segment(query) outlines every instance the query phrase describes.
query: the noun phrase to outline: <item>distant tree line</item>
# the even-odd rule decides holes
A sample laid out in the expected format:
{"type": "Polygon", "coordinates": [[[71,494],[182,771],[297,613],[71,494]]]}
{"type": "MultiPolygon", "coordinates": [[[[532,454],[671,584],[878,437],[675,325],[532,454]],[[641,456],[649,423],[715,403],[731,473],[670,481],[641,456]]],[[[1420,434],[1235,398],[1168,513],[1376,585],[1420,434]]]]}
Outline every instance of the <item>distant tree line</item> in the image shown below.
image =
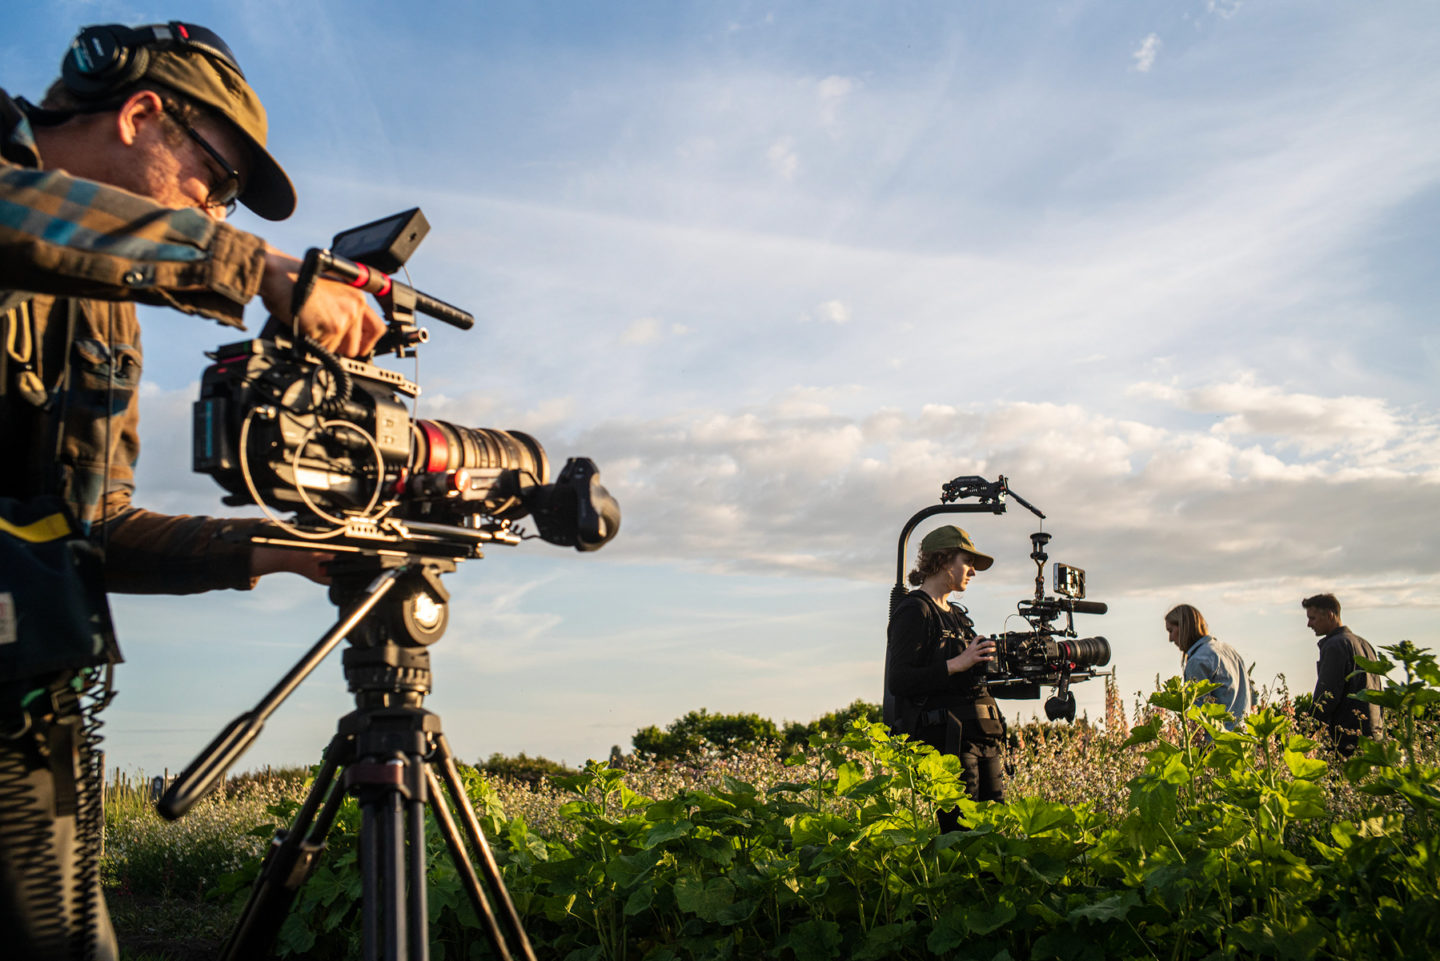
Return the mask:
{"type": "MultiPolygon", "coordinates": [[[[771,720],[752,713],[712,713],[704,708],[688,713],[662,729],[653,725],[638,730],[632,738],[633,757],[643,761],[695,762],[733,758],[745,754],[769,752],[787,755],[808,744],[811,735],[837,736],[848,730],[853,721],[879,722],[881,715],[880,705],[857,699],[845,708],[827,713],[808,723],[786,722],[782,728],[771,720]]],[[[483,773],[537,785],[551,775],[574,773],[574,769],[540,756],[532,757],[522,753],[513,757],[496,753],[475,766],[483,773]]],[[[617,746],[610,755],[613,761],[621,754],[617,746]]]]}
{"type": "MultiPolygon", "coordinates": [[[[730,759],[747,754],[772,753],[785,757],[806,746],[814,734],[837,739],[856,721],[880,722],[880,705],[858,699],[843,709],[829,712],[808,723],[786,722],[782,726],[755,713],[713,713],[704,708],[689,712],[663,728],[653,725],[637,730],[631,741],[632,757],[646,763],[665,762],[699,763],[730,759]]],[[[553,775],[575,773],[575,769],[541,756],[532,757],[524,753],[512,757],[497,752],[475,766],[483,773],[537,786],[553,775]]],[[[1071,724],[1032,721],[1010,727],[1011,747],[1032,739],[1043,730],[1050,743],[1095,734],[1095,726],[1083,717],[1071,724]]],[[[623,762],[624,754],[618,745],[611,750],[610,761],[623,762]]]]}
{"type": "Polygon", "coordinates": [[[857,699],[845,708],[825,714],[810,723],[788,722],[782,728],[771,720],[752,713],[725,714],[711,713],[705,709],[689,712],[662,730],[654,725],[638,730],[632,739],[635,757],[648,761],[698,761],[731,758],[745,754],[771,751],[787,754],[807,744],[811,736],[816,734],[837,735],[847,730],[854,720],[880,721],[880,705],[857,699]]]}

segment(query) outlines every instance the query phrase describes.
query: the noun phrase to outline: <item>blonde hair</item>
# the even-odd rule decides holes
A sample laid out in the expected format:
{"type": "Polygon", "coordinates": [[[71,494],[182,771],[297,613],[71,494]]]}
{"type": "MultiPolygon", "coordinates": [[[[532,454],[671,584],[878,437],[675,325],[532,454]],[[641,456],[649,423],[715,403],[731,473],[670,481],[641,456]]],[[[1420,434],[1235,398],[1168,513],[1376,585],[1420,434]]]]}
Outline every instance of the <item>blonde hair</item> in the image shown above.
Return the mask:
{"type": "Polygon", "coordinates": [[[1183,604],[1175,607],[1165,615],[1165,622],[1178,625],[1180,632],[1180,641],[1182,648],[1186,650],[1202,637],[1210,633],[1207,622],[1201,613],[1193,605],[1183,604]]]}

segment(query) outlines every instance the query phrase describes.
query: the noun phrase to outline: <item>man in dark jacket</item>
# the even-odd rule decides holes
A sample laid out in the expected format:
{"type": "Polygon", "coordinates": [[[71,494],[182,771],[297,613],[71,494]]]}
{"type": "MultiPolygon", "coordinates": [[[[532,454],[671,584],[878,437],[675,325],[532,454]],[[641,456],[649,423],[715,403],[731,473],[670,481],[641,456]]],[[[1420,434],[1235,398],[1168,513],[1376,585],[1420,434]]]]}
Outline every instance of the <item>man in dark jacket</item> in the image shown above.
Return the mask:
{"type": "MultiPolygon", "coordinates": [[[[223,40],[200,26],[171,23],[134,28],[101,26],[83,29],[62,62],[62,75],[38,107],[0,93],[0,450],[0,496],[17,502],[43,494],[62,498],[84,533],[106,550],[105,585],[108,590],[171,593],[250,587],[263,574],[284,570],[321,578],[320,555],[254,547],[232,534],[253,531],[257,522],[160,515],[131,504],[138,439],[138,389],[142,362],[135,302],[169,307],[240,328],[243,306],[258,294],[270,314],[331,349],[353,356],[369,352],[384,326],[360,291],[322,280],[297,317],[289,310],[299,262],[223,221],[236,201],[270,221],[287,218],[296,204],[290,181],[266,149],[266,113],[223,40]]],[[[114,939],[98,888],[98,766],[80,718],[83,675],[63,672],[0,678],[0,952],[27,959],[115,956],[114,939]]]]}
{"type": "Polygon", "coordinates": [[[1383,729],[1380,707],[1352,697],[1361,690],[1381,690],[1381,676],[1366,672],[1355,663],[1357,657],[1375,661],[1376,655],[1371,645],[1342,624],[1340,617],[1340,603],[1333,594],[1320,594],[1303,599],[1302,605],[1307,614],[1307,625],[1318,637],[1317,681],[1313,697],[1313,715],[1327,727],[1338,751],[1344,756],[1354,753],[1360,736],[1378,737],[1383,729]]]}

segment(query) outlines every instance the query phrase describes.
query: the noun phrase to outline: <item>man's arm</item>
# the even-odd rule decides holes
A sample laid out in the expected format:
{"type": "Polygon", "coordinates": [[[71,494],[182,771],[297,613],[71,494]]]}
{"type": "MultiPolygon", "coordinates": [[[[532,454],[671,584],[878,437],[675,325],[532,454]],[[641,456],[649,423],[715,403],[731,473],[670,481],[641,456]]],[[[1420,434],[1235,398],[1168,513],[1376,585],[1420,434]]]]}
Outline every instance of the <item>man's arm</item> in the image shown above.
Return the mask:
{"type": "Polygon", "coordinates": [[[61,171],[32,170],[5,163],[0,168],[0,288],[72,297],[142,302],[197,313],[239,328],[244,304],[258,292],[265,269],[265,242],[203,215],[199,210],[167,208],[125,190],[71,176],[61,171]]]}
{"type": "Polygon", "coordinates": [[[252,570],[252,546],[243,538],[265,526],[258,520],[159,514],[141,509],[130,509],[97,529],[92,536],[105,544],[105,575],[107,592],[186,594],[222,589],[250,590],[257,575],[252,570]]]}
{"type": "MultiPolygon", "coordinates": [[[[136,301],[196,313],[242,329],[243,306],[259,292],[267,308],[286,324],[291,322],[290,301],[300,261],[268,246],[260,238],[213,219],[195,209],[166,207],[124,190],[55,171],[36,170],[0,162],[0,289],[105,300],[136,301]]],[[[299,328],[323,346],[354,357],[370,351],[385,327],[362,292],[341,283],[320,281],[299,315],[299,328]]]]}

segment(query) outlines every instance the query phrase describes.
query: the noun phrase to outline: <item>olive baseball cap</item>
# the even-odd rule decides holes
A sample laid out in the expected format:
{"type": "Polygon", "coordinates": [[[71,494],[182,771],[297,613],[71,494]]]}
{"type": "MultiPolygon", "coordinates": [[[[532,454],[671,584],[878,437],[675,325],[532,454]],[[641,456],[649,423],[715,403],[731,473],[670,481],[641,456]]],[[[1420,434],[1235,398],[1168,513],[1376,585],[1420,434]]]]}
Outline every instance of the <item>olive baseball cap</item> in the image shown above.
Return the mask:
{"type": "Polygon", "coordinates": [[[962,550],[972,557],[975,569],[980,572],[989,569],[994,563],[994,558],[978,551],[968,533],[959,527],[952,525],[946,525],[928,533],[921,541],[920,550],[929,553],[957,549],[962,550]]]}
{"type": "Polygon", "coordinates": [[[250,148],[251,170],[243,191],[237,200],[261,217],[273,221],[283,220],[292,214],[296,205],[295,191],[288,176],[266,149],[268,129],[267,115],[258,97],[240,72],[224,61],[203,52],[182,48],[153,50],[143,77],[165,85],[205,106],[229,122],[250,148]]]}

